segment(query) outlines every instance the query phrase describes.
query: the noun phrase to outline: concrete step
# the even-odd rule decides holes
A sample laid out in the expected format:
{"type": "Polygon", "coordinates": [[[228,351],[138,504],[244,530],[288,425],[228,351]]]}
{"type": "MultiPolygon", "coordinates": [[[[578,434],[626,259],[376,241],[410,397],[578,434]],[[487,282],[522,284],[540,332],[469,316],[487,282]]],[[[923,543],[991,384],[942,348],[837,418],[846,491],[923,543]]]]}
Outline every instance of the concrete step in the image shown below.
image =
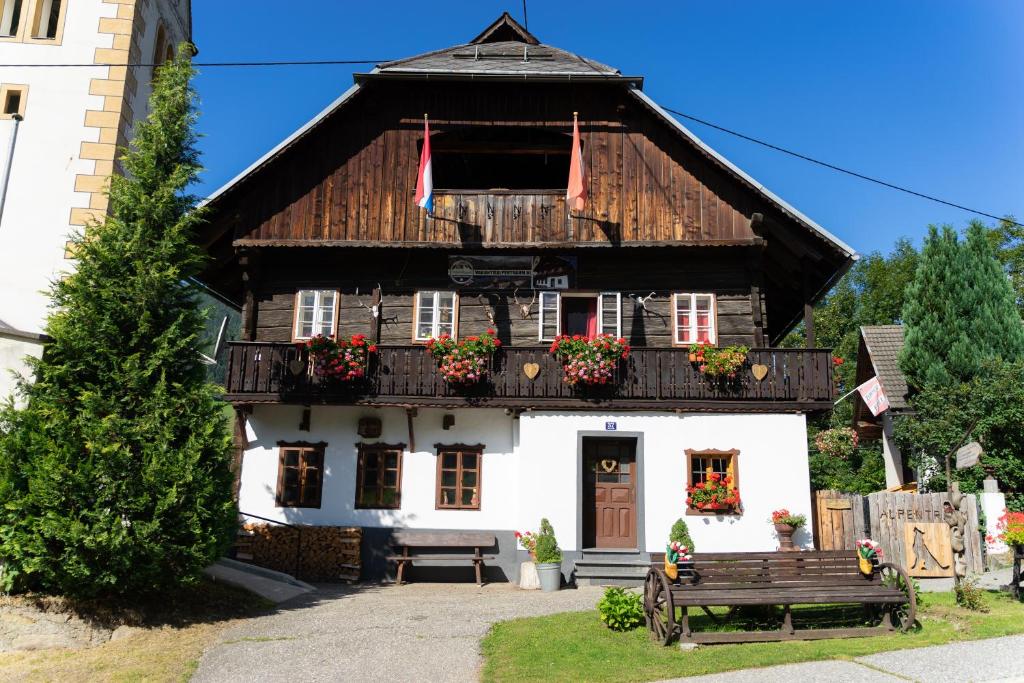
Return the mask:
{"type": "Polygon", "coordinates": [[[578,585],[609,585],[638,586],[642,584],[650,567],[649,555],[634,552],[613,554],[603,552],[595,553],[584,551],[583,557],[575,562],[575,574],[578,585]]]}

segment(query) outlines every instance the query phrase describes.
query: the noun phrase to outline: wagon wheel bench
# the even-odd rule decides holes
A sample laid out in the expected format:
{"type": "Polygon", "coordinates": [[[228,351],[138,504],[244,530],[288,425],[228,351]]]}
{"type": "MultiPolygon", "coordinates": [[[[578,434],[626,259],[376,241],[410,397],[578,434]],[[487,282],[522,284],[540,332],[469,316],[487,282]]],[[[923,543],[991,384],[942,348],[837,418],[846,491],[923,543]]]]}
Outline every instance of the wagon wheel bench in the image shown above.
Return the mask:
{"type": "Polygon", "coordinates": [[[481,549],[494,547],[496,543],[494,534],[467,532],[435,532],[397,531],[392,534],[392,545],[402,554],[390,556],[386,559],[397,563],[396,583],[400,585],[404,584],[404,574],[406,566],[422,560],[433,561],[470,562],[474,565],[477,585],[483,585],[482,571],[485,561],[494,559],[494,555],[481,555],[481,549]],[[418,548],[468,550],[472,549],[473,553],[410,554],[410,550],[418,548]]]}
{"type": "Polygon", "coordinates": [[[916,615],[916,597],[911,579],[902,568],[888,563],[877,565],[870,576],[860,573],[855,551],[813,551],[809,552],[719,553],[693,554],[693,577],[675,583],[665,575],[663,565],[654,565],[648,572],[644,587],[644,607],[646,622],[653,638],[667,645],[677,636],[682,642],[705,643],[728,643],[872,636],[900,629],[903,633],[913,625],[916,615]],[[743,606],[781,606],[784,610],[781,628],[777,631],[691,631],[687,607],[700,607],[716,622],[725,623],[743,606]],[[794,628],[791,610],[792,605],[861,604],[875,625],[847,628],[794,628]],[[729,612],[721,617],[712,613],[710,607],[729,607],[729,612]]]}

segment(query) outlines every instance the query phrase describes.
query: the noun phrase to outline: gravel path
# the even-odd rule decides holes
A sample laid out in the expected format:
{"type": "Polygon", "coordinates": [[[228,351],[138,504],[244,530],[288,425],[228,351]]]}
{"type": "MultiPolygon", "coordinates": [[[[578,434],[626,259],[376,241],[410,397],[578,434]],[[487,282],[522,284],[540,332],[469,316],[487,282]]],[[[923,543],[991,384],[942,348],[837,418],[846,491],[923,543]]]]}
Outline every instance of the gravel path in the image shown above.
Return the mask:
{"type": "Polygon", "coordinates": [[[519,617],[593,609],[603,589],[595,586],[549,593],[522,591],[509,584],[488,585],[415,583],[403,586],[327,587],[279,605],[276,613],[247,620],[222,632],[219,642],[206,651],[192,680],[196,683],[235,681],[389,681],[475,681],[481,661],[478,644],[493,623],[519,617]]]}

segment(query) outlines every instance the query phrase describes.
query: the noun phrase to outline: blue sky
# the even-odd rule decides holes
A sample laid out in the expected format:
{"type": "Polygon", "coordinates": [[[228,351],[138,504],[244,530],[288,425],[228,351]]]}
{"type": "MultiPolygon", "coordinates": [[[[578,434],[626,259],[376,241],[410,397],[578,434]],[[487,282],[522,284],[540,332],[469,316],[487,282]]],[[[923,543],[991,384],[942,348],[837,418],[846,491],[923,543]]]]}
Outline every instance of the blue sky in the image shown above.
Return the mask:
{"type": "MultiPolygon", "coordinates": [[[[845,2],[763,1],[629,3],[605,1],[573,2],[531,0],[528,5],[530,30],[541,40],[645,77],[645,92],[664,105],[832,163],[988,212],[1024,218],[1024,66],[1018,32],[1024,21],[1024,3],[1010,0],[845,2]]],[[[521,1],[428,2],[400,0],[378,3],[320,0],[275,6],[258,0],[194,0],[194,31],[201,61],[301,59],[393,59],[468,41],[505,9],[522,20],[521,1]]],[[[205,171],[199,194],[213,191],[326,106],[352,83],[352,72],[371,69],[365,65],[204,70],[198,78],[205,171]]],[[[965,212],[878,187],[780,154],[685,120],[685,125],[752,176],[863,253],[888,249],[901,234],[919,240],[929,223],[950,223],[961,227],[972,217],[965,212]]]]}

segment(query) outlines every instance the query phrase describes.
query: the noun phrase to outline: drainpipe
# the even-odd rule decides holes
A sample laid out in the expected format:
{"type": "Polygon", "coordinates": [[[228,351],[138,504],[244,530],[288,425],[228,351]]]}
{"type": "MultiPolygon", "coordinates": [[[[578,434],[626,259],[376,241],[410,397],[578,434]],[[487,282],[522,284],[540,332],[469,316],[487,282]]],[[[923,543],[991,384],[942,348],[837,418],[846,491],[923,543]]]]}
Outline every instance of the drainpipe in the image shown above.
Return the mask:
{"type": "Polygon", "coordinates": [[[12,114],[13,124],[10,140],[8,159],[3,171],[2,181],[0,179],[0,226],[2,226],[3,211],[5,203],[13,161],[19,125],[23,117],[18,114],[12,114]]]}

